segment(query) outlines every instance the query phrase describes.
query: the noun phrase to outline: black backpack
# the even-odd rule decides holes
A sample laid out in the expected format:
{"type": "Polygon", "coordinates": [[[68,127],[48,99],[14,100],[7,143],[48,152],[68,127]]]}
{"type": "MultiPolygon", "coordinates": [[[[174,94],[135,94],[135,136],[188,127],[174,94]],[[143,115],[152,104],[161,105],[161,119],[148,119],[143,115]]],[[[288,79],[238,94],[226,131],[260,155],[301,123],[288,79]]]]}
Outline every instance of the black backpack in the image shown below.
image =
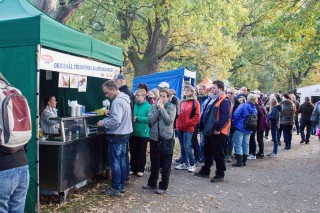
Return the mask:
{"type": "Polygon", "coordinates": [[[244,129],[252,131],[256,131],[257,129],[258,118],[257,115],[252,114],[250,113],[248,117],[245,119],[244,124],[244,129]]]}

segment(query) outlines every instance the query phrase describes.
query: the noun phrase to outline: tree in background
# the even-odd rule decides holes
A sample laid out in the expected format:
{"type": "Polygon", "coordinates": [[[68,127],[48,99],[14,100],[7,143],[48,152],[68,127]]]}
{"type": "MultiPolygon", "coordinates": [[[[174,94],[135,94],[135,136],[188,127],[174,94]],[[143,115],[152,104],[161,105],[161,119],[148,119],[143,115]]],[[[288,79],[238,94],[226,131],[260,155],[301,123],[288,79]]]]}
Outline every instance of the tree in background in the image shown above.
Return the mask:
{"type": "Polygon", "coordinates": [[[236,0],[232,1],[214,0],[203,1],[199,0],[190,1],[174,0],[170,1],[140,0],[115,1],[111,0],[73,0],[67,1],[59,0],[50,0],[46,1],[32,0],[36,5],[54,18],[74,28],[94,36],[103,41],[123,48],[125,59],[124,71],[134,77],[179,67],[187,66],[193,70],[199,70],[196,77],[213,77],[223,79],[229,79],[232,85],[239,87],[244,85],[253,90],[258,89],[262,91],[289,91],[297,86],[311,83],[311,76],[315,76],[316,64],[319,60],[320,22],[320,0],[286,0],[282,1],[264,0],[236,0]]]}
{"type": "Polygon", "coordinates": [[[238,30],[238,23],[246,17],[246,10],[238,3],[230,4],[222,0],[212,1],[185,1],[181,0],[163,1],[138,0],[122,1],[117,2],[113,1],[97,1],[94,0],[85,2],[68,24],[80,30],[106,41],[122,47],[125,52],[125,65],[127,73],[133,70],[135,76],[139,76],[183,66],[187,66],[197,68],[203,75],[210,76],[210,74],[219,68],[219,75],[224,78],[228,77],[228,71],[234,59],[238,53],[238,43],[232,38],[238,30]]]}
{"type": "Polygon", "coordinates": [[[258,81],[258,89],[263,90],[267,88],[274,91],[290,91],[301,84],[306,80],[310,72],[315,69],[315,65],[319,60],[319,52],[320,2],[316,0],[275,1],[269,0],[262,1],[258,0],[248,0],[247,3],[250,10],[248,22],[244,23],[238,34],[237,38],[241,45],[242,50],[235,60],[231,70],[232,74],[231,81],[236,85],[247,85],[251,86],[253,82],[258,81]],[[262,80],[259,76],[265,76],[262,80]],[[255,75],[251,74],[254,71],[255,75]],[[268,73],[267,75],[261,73],[268,73]]]}

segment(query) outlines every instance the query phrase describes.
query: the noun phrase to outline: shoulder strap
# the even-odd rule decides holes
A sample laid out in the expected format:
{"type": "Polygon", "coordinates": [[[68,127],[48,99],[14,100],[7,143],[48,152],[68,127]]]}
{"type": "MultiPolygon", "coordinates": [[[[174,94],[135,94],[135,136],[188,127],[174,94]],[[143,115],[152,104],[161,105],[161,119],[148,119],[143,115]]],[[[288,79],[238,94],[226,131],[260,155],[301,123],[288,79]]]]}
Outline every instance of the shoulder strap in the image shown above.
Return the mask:
{"type": "Polygon", "coordinates": [[[189,117],[191,120],[195,115],[196,110],[195,103],[195,101],[197,100],[193,99],[192,105],[192,109],[189,117]]]}
{"type": "Polygon", "coordinates": [[[4,82],[6,85],[11,85],[9,83],[4,77],[0,71],[0,81],[4,82]]]}

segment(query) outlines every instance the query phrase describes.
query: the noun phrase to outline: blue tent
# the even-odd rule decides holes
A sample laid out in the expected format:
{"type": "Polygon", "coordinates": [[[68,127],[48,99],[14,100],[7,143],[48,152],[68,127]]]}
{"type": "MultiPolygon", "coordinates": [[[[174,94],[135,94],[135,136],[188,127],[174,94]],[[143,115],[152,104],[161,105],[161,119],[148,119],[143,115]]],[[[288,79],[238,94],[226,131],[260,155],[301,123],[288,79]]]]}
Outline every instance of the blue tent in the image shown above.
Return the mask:
{"type": "Polygon", "coordinates": [[[182,93],[182,85],[184,81],[189,81],[193,87],[195,84],[196,72],[191,71],[186,68],[179,68],[177,69],[153,74],[134,78],[133,81],[132,89],[134,92],[137,88],[138,83],[146,83],[148,86],[150,90],[157,87],[161,82],[165,82],[169,83],[170,87],[170,89],[174,89],[176,92],[176,96],[181,99],[182,93]]]}

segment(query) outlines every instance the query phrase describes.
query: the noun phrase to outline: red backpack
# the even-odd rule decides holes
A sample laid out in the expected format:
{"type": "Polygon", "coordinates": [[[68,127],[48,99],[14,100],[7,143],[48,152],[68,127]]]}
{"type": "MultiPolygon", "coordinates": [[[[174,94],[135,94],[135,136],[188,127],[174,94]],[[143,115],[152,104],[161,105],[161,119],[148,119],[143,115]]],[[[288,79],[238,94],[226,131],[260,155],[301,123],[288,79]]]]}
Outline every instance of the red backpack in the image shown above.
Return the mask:
{"type": "Polygon", "coordinates": [[[22,149],[28,142],[31,138],[32,134],[30,110],[28,103],[25,97],[21,93],[18,89],[10,85],[0,74],[0,150],[9,153],[13,153],[18,151],[22,149]]]}

